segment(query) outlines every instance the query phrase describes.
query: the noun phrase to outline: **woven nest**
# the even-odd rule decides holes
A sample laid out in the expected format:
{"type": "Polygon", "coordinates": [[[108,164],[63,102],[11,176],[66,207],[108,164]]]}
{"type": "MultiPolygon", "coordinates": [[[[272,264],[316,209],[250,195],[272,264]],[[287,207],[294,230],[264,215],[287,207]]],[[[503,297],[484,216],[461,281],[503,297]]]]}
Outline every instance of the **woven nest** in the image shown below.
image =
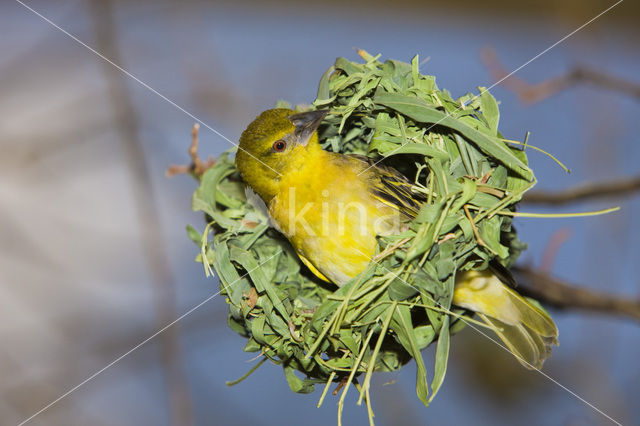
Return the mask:
{"type": "Polygon", "coordinates": [[[417,56],[409,63],[390,60],[383,62],[361,50],[365,63],[357,63],[341,58],[323,75],[313,107],[332,111],[319,130],[322,147],[335,152],[364,154],[396,168],[415,183],[414,191],[425,193],[427,200],[407,230],[399,235],[378,238],[378,254],[367,270],[340,288],[320,281],[304,267],[286,239],[270,225],[268,216],[252,201],[228,151],[203,175],[193,198],[193,209],[205,212],[209,224],[202,234],[189,226],[189,235],[201,248],[200,261],[219,277],[221,290],[229,306],[228,327],[248,339],[244,351],[259,353],[281,366],[293,392],[309,393],[317,383],[326,384],[322,399],[331,382],[344,383],[340,408],[350,384],[355,383],[367,403],[371,373],[397,370],[414,358],[417,365],[416,392],[425,405],[434,397],[444,378],[451,336],[472,320],[468,312],[451,305],[456,270],[485,269],[493,259],[509,267],[523,248],[511,225],[515,205],[535,181],[523,149],[505,141],[498,130],[499,113],[496,101],[489,92],[480,87],[480,96],[468,94],[455,101],[447,91],[438,89],[433,76],[420,74],[417,56]],[[427,372],[420,350],[436,343],[435,365],[427,372]]]}

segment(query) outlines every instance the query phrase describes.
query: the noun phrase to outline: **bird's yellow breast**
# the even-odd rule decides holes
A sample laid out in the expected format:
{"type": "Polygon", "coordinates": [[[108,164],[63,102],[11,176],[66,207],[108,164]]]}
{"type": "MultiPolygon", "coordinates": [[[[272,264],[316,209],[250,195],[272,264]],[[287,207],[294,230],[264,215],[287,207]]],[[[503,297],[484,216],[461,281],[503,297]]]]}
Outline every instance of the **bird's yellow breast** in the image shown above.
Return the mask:
{"type": "Polygon", "coordinates": [[[319,150],[305,152],[305,158],[281,177],[278,194],[269,202],[269,211],[300,256],[332,282],[341,285],[364,270],[375,252],[376,244],[376,235],[396,232],[399,228],[399,215],[397,211],[375,199],[369,190],[361,163],[350,157],[319,150]]]}

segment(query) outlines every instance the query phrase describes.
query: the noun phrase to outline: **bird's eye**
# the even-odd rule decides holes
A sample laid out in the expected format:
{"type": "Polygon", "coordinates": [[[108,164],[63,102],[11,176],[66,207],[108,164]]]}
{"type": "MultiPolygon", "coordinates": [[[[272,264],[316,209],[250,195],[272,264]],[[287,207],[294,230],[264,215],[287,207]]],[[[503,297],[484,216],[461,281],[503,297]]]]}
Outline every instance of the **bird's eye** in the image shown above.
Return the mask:
{"type": "Polygon", "coordinates": [[[274,142],[272,147],[273,151],[278,152],[283,152],[286,148],[287,145],[285,141],[281,139],[274,142]]]}

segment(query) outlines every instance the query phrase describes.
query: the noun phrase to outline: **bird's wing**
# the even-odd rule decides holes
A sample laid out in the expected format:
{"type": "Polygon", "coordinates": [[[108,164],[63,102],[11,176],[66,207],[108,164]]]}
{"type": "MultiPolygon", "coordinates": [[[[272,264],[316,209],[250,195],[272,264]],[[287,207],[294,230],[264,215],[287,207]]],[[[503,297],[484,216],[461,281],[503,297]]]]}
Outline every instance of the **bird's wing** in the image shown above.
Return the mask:
{"type": "Polygon", "coordinates": [[[305,266],[307,266],[310,271],[315,275],[322,280],[326,282],[331,283],[332,281],[330,280],[323,274],[304,256],[300,253],[297,254],[305,266]]]}
{"type": "MultiPolygon", "coordinates": [[[[372,193],[376,199],[398,210],[409,219],[413,219],[417,214],[421,206],[426,200],[426,196],[422,193],[418,192],[413,189],[413,183],[397,170],[393,168],[378,164],[372,159],[365,156],[353,154],[349,156],[355,158],[363,163],[364,170],[367,170],[370,176],[371,182],[370,186],[372,193]]],[[[517,285],[512,273],[496,260],[492,259],[489,265],[490,270],[503,282],[511,287],[515,288],[517,285]]]]}
{"type": "Polygon", "coordinates": [[[375,163],[374,160],[368,157],[359,155],[349,155],[363,163],[363,169],[370,180],[370,190],[375,198],[385,204],[398,210],[409,219],[416,216],[422,203],[427,199],[423,194],[416,192],[413,188],[413,183],[395,169],[375,163]]]}

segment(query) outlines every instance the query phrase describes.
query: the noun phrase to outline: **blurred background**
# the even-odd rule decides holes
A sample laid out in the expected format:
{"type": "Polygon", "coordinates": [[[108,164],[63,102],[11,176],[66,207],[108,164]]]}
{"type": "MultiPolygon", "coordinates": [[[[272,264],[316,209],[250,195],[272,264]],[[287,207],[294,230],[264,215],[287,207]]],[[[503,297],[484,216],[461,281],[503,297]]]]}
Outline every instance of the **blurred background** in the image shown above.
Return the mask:
{"type": "MultiPolygon", "coordinates": [[[[236,387],[225,386],[255,365],[254,354],[243,353],[244,340],[226,327],[227,304],[218,296],[195,308],[218,290],[217,280],[204,277],[202,266],[193,261],[199,249],[186,237],[185,224],[204,229],[203,218],[189,209],[195,182],[187,176],[164,177],[169,163],[189,163],[190,130],[195,121],[181,107],[233,141],[256,115],[282,98],[295,104],[312,102],[321,73],[340,55],[356,61],[356,48],[407,62],[417,53],[425,62],[420,69],[457,97],[496,82],[498,60],[509,73],[615,3],[611,0],[440,2],[414,1],[296,2],[118,1],[24,0],[27,5],[142,80],[149,88],[129,77],[16,1],[6,0],[0,4],[0,372],[0,425],[19,424],[81,383],[85,383],[29,421],[29,425],[283,425],[335,423],[337,398],[329,396],[320,409],[315,408],[321,389],[308,396],[291,393],[280,368],[268,363],[236,387]],[[152,339],[145,340],[186,313],[180,321],[152,339]]],[[[372,395],[377,425],[602,425],[614,423],[541,374],[525,370],[511,356],[469,328],[453,338],[446,382],[431,407],[423,407],[415,395],[415,363],[398,372],[373,376],[372,395]]],[[[548,158],[531,150],[529,157],[543,190],[556,191],[584,183],[615,180],[640,175],[640,95],[580,82],[536,102],[526,102],[507,85],[491,89],[501,103],[501,128],[506,138],[521,139],[530,130],[530,143],[553,153],[573,170],[569,175],[548,158]]],[[[640,275],[640,197],[630,191],[618,197],[561,206],[524,205],[521,211],[568,212],[622,206],[620,213],[577,219],[517,219],[521,239],[530,244],[520,261],[570,282],[630,299],[639,299],[640,275]]],[[[622,424],[640,424],[640,323],[626,317],[567,309],[551,311],[560,328],[560,343],[543,371],[622,424]]],[[[640,84],[640,4],[627,0],[520,70],[507,84],[524,80],[534,84],[562,75],[577,65],[640,84]]],[[[218,155],[231,145],[203,125],[200,135],[200,155],[218,155]]],[[[355,406],[356,392],[346,402],[345,424],[366,424],[366,408],[355,406]]]]}

